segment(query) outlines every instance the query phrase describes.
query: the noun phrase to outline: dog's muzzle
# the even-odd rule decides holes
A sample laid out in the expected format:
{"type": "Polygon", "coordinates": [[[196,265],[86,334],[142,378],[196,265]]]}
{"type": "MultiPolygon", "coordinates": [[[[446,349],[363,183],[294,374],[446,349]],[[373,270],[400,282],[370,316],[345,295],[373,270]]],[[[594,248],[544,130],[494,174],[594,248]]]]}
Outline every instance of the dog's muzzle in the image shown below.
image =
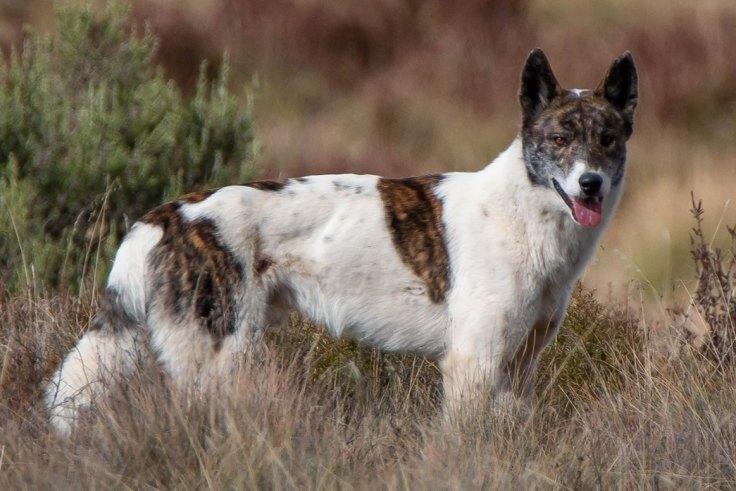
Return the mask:
{"type": "Polygon", "coordinates": [[[575,221],[582,226],[588,228],[594,228],[602,221],[602,210],[603,196],[597,196],[586,198],[575,197],[571,198],[564,190],[556,179],[552,177],[552,183],[554,188],[571,211],[572,216],[575,221]]]}

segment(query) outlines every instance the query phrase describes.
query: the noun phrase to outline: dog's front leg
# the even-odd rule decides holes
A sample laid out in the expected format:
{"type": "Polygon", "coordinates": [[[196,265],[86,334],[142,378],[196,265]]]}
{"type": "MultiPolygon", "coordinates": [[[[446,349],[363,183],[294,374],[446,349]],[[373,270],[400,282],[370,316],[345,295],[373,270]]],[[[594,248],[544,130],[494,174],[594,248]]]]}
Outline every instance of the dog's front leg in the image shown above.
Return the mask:
{"type": "Polygon", "coordinates": [[[548,318],[540,318],[528,332],[525,338],[515,351],[506,368],[512,389],[525,407],[531,408],[539,362],[542,352],[550,343],[556,334],[561,323],[561,316],[553,315],[548,318]]]}
{"type": "Polygon", "coordinates": [[[488,315],[480,316],[476,315],[463,315],[454,320],[465,320],[463,324],[456,324],[453,328],[446,352],[441,364],[445,397],[445,414],[450,419],[461,417],[463,413],[472,413],[489,405],[493,408],[506,413],[513,410],[516,401],[508,368],[509,355],[508,350],[509,341],[504,322],[506,315],[488,315]],[[474,322],[473,316],[479,322],[474,322]]]}

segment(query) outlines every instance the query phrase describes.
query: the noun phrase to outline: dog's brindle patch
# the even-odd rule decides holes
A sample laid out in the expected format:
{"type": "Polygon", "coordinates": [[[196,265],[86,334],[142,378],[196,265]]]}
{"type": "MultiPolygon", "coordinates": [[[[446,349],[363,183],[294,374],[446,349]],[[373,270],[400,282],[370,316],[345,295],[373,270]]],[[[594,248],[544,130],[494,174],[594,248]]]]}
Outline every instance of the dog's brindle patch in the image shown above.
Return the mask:
{"type": "Polygon", "coordinates": [[[251,181],[242,185],[257,189],[263,191],[271,191],[275,192],[280,191],[289,183],[289,179],[280,179],[276,180],[261,180],[251,181]]]}
{"type": "Polygon", "coordinates": [[[530,180],[536,185],[549,185],[549,166],[556,165],[562,167],[566,173],[576,160],[587,161],[592,167],[601,169],[610,175],[613,185],[618,185],[623,177],[626,157],[626,142],[631,133],[631,123],[606,100],[595,92],[587,91],[581,94],[567,91],[552,100],[548,107],[535,118],[527,122],[522,129],[522,137],[525,161],[530,180]],[[554,140],[553,135],[560,135],[569,140],[568,145],[558,146],[554,140]],[[605,144],[610,137],[610,144],[605,144]]]}
{"type": "Polygon", "coordinates": [[[382,178],[378,180],[377,188],[383,201],[387,223],[394,244],[402,261],[426,284],[431,301],[435,303],[443,303],[450,285],[449,274],[449,257],[445,241],[442,220],[442,203],[435,193],[433,189],[444,176],[438,175],[400,179],[392,179],[382,178]]]}
{"type": "Polygon", "coordinates": [[[216,192],[217,188],[212,190],[201,191],[193,192],[189,193],[180,197],[178,201],[183,202],[190,204],[198,203],[206,199],[216,192]]]}
{"type": "Polygon", "coordinates": [[[244,274],[242,267],[229,250],[218,240],[216,226],[211,219],[199,219],[189,222],[183,220],[179,210],[182,200],[160,206],[143,217],[142,222],[163,227],[163,236],[150,255],[151,276],[154,282],[151,288],[161,294],[166,308],[176,316],[179,323],[187,315],[193,315],[204,329],[212,335],[214,350],[219,350],[223,339],[236,331],[237,308],[235,294],[244,274]]]}
{"type": "Polygon", "coordinates": [[[262,244],[260,232],[257,229],[254,233],[253,248],[253,273],[256,277],[260,277],[266,273],[274,264],[273,260],[262,253],[262,244]]]}

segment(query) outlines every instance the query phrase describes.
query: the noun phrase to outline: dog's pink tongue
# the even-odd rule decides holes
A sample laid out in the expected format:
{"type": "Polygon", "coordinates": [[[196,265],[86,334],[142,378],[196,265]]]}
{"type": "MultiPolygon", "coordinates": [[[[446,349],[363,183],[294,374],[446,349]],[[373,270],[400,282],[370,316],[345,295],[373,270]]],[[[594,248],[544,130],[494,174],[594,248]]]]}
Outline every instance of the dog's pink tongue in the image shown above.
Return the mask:
{"type": "Polygon", "coordinates": [[[582,201],[577,199],[573,199],[573,205],[575,220],[581,225],[585,227],[595,227],[600,223],[602,215],[602,202],[593,200],[587,201],[582,201]]]}

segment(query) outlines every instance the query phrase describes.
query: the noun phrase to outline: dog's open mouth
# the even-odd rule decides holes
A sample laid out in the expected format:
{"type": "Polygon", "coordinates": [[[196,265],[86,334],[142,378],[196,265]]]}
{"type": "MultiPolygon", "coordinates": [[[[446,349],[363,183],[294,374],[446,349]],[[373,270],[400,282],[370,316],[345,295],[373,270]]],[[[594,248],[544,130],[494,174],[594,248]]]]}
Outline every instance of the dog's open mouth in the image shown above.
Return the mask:
{"type": "Polygon", "coordinates": [[[602,207],[603,197],[584,198],[584,199],[575,197],[571,199],[565,192],[560,185],[557,180],[553,178],[552,180],[555,189],[567,205],[571,210],[574,220],[582,226],[591,228],[595,227],[600,223],[602,216],[602,207]]]}

